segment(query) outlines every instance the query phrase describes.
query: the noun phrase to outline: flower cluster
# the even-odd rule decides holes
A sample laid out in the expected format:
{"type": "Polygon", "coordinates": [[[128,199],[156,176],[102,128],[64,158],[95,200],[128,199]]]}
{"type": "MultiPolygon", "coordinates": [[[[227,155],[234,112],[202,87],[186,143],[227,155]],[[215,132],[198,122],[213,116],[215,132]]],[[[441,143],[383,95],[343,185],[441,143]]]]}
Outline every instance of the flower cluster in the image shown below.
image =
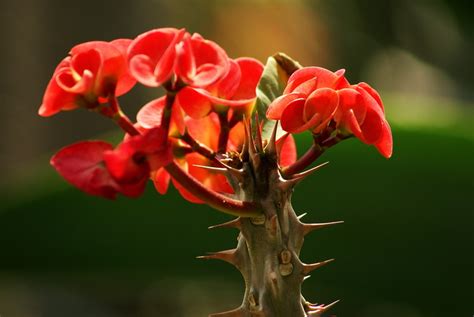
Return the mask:
{"type": "MultiPolygon", "coordinates": [[[[96,112],[115,121],[127,134],[117,147],[102,141],[86,141],[67,146],[54,155],[50,162],[66,180],[87,193],[113,199],[119,194],[135,198],[142,193],[148,180],[152,179],[158,192],[165,194],[171,181],[184,198],[195,203],[206,202],[206,194],[200,195],[195,193],[218,193],[217,200],[227,204],[233,189],[224,173],[214,172],[222,168],[222,157],[239,156],[249,135],[243,123],[254,115],[257,89],[264,72],[264,64],[252,58],[230,58],[220,46],[198,34],[191,34],[182,29],[162,28],[149,31],[133,39],[120,39],[109,42],[94,41],[76,45],[57,67],[47,87],[39,112],[40,116],[51,116],[61,111],[83,108],[96,112]],[[123,113],[117,98],[131,90],[138,83],[150,87],[162,87],[167,91],[165,95],[149,102],[140,109],[135,124],[123,113]]],[[[298,164],[295,144],[291,134],[308,130],[317,135],[335,131],[344,135],[354,135],[366,143],[375,145],[384,157],[391,157],[392,143],[390,128],[385,118],[382,102],[377,92],[365,83],[350,85],[344,76],[344,71],[333,72],[317,67],[300,68],[292,74],[282,95],[269,104],[267,119],[281,120],[281,127],[288,132],[279,139],[279,163],[281,168],[298,164]]]]}
{"type": "Polygon", "coordinates": [[[308,67],[295,71],[290,78],[282,96],[275,99],[269,107],[267,113],[268,118],[281,121],[282,128],[291,133],[298,133],[308,130],[317,135],[327,128],[332,121],[339,130],[355,135],[364,143],[374,145],[384,157],[389,158],[392,154],[392,138],[390,126],[385,118],[384,107],[379,94],[366,83],[360,83],[352,86],[344,76],[344,69],[334,72],[318,67],[308,67]]]}
{"type": "Polygon", "coordinates": [[[215,159],[217,152],[239,151],[244,143],[243,117],[253,112],[256,96],[256,88],[264,67],[258,60],[250,58],[231,59],[221,47],[197,34],[190,34],[183,30],[164,28],[150,31],[140,35],[135,40],[121,39],[110,42],[90,42],[77,45],[56,69],[45,93],[39,114],[43,116],[51,116],[63,110],[86,108],[115,119],[128,133],[123,142],[114,148],[111,144],[100,141],[80,142],[63,148],[52,158],[51,163],[66,180],[89,194],[113,198],[119,193],[132,197],[142,194],[147,180],[151,177],[159,193],[165,193],[171,180],[185,198],[194,202],[201,202],[171,177],[165,169],[166,165],[173,161],[208,188],[221,193],[233,193],[224,175],[201,169],[195,165],[218,165],[215,159]],[[137,116],[137,123],[130,128],[130,122],[124,117],[117,103],[117,97],[129,91],[138,82],[149,87],[163,86],[167,91],[167,95],[154,100],[142,107],[137,116]],[[222,130],[226,130],[225,135],[219,138],[222,130]]]}

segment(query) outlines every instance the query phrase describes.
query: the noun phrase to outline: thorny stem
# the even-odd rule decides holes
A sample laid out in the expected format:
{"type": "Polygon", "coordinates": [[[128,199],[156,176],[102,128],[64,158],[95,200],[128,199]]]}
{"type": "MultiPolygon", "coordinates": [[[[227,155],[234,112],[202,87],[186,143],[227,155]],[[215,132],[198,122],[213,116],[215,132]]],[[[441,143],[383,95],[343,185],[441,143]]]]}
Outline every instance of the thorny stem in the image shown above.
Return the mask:
{"type": "Polygon", "coordinates": [[[186,131],[182,137],[181,136],[181,140],[185,141],[194,151],[213,161],[216,159],[216,153],[205,145],[196,140],[186,131]]]}
{"type": "Polygon", "coordinates": [[[318,144],[314,143],[303,156],[302,156],[295,162],[283,170],[284,175],[292,175],[296,173],[298,173],[302,171],[308,166],[321,156],[324,151],[324,149],[318,144]]]}
{"type": "Polygon", "coordinates": [[[218,115],[220,126],[220,130],[218,142],[218,152],[221,153],[225,152],[227,147],[227,144],[229,136],[230,127],[228,119],[227,120],[228,111],[224,111],[226,112],[219,112],[218,115]]]}
{"type": "Polygon", "coordinates": [[[200,182],[180,168],[175,162],[173,162],[164,167],[171,175],[175,179],[182,185],[192,194],[198,198],[203,200],[211,206],[221,211],[232,215],[244,217],[254,217],[262,214],[254,203],[244,201],[236,200],[221,194],[214,191],[211,191],[200,182]]]}
{"type": "Polygon", "coordinates": [[[330,126],[320,134],[316,135],[313,135],[313,144],[304,155],[299,158],[296,162],[289,166],[283,169],[283,175],[289,176],[301,172],[315,161],[329,148],[346,139],[351,136],[341,133],[337,133],[336,135],[330,136],[335,131],[335,127],[330,126]]]}

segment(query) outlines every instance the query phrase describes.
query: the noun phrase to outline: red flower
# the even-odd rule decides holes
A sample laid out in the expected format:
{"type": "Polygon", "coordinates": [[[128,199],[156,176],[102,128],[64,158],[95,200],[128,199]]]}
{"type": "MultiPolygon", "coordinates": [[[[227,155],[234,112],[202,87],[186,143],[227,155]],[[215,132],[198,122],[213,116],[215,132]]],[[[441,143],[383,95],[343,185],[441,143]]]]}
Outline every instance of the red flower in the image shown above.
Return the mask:
{"type": "Polygon", "coordinates": [[[239,58],[234,60],[229,60],[230,68],[226,76],[214,84],[209,86],[205,89],[188,86],[181,90],[177,96],[177,102],[187,114],[194,118],[202,118],[212,111],[218,111],[229,106],[235,111],[249,116],[253,109],[256,97],[256,89],[263,70],[263,64],[257,60],[250,58],[239,58]]]}
{"type": "Polygon", "coordinates": [[[132,43],[128,51],[128,55],[130,71],[137,80],[144,85],[152,87],[156,87],[170,79],[173,74],[176,58],[176,44],[180,42],[184,36],[185,30],[183,29],[180,30],[172,28],[161,28],[146,32],[138,36],[132,43]]]}
{"type": "Polygon", "coordinates": [[[61,175],[69,182],[80,189],[90,194],[112,199],[116,197],[118,193],[131,197],[139,196],[143,191],[151,171],[155,170],[168,163],[171,158],[167,151],[163,132],[160,128],[147,131],[144,135],[140,135],[127,138],[114,150],[111,144],[100,141],[86,141],[73,144],[62,149],[52,157],[51,163],[61,175]]]}
{"type": "Polygon", "coordinates": [[[136,183],[149,178],[150,172],[158,169],[171,161],[171,154],[168,148],[167,137],[164,130],[158,127],[147,131],[143,134],[126,138],[114,151],[108,151],[104,153],[104,160],[109,171],[114,178],[121,183],[136,183]]]}
{"type": "Polygon", "coordinates": [[[205,39],[200,35],[196,33],[192,35],[186,34],[181,42],[177,46],[177,61],[175,67],[175,71],[178,78],[186,84],[195,87],[206,87],[214,83],[226,75],[229,70],[229,64],[227,55],[223,49],[214,42],[205,39]]]}
{"type": "Polygon", "coordinates": [[[344,69],[334,72],[318,67],[309,67],[298,70],[290,76],[287,86],[284,91],[283,95],[274,100],[270,105],[267,112],[267,118],[275,120],[281,120],[282,129],[291,133],[297,133],[309,130],[316,134],[325,129],[331,120],[335,121],[339,129],[350,132],[366,144],[374,145],[384,157],[389,158],[392,153],[392,137],[390,127],[386,120],[381,99],[377,92],[366,83],[361,83],[351,86],[344,76],[344,69]]]}
{"type": "Polygon", "coordinates": [[[40,116],[51,116],[62,110],[70,110],[78,107],[95,108],[101,103],[107,102],[107,97],[111,94],[119,96],[127,92],[133,87],[136,82],[128,72],[126,57],[126,51],[131,41],[126,39],[120,39],[110,42],[105,42],[97,41],[80,44],[71,49],[70,56],[68,56],[57,67],[49,83],[43,98],[43,102],[39,110],[40,116]]]}

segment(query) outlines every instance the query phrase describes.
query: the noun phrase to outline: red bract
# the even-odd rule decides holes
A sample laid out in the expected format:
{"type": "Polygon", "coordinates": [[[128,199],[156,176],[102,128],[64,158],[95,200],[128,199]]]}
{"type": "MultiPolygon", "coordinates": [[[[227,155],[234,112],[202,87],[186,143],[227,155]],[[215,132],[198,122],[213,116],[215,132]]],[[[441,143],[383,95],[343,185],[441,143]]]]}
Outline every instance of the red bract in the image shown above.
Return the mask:
{"type": "Polygon", "coordinates": [[[322,132],[333,119],[337,124],[338,128],[353,134],[365,143],[374,145],[384,157],[390,158],[392,151],[392,139],[390,127],[386,120],[381,99],[377,92],[367,84],[350,85],[344,76],[344,69],[334,72],[318,67],[309,67],[298,70],[290,76],[283,95],[273,101],[268,108],[267,117],[276,120],[281,120],[282,129],[291,133],[297,133],[309,130],[316,134],[322,132]]]}
{"type": "Polygon", "coordinates": [[[129,91],[134,85],[136,81],[128,72],[126,57],[126,51],[131,40],[124,39],[121,39],[110,42],[105,42],[97,41],[84,43],[76,46],[71,50],[70,55],[61,62],[56,69],[44,95],[42,104],[39,110],[40,116],[51,116],[62,110],[70,110],[78,107],[93,108],[97,107],[99,104],[107,102],[107,96],[112,95],[119,96],[129,91]]]}
{"type": "Polygon", "coordinates": [[[114,148],[111,144],[101,141],[86,141],[79,142],[63,148],[52,157],[51,163],[62,177],[63,177],[70,183],[88,194],[100,196],[114,200],[118,193],[131,197],[135,197],[141,194],[145,185],[144,181],[135,183],[125,184],[119,183],[110,173],[104,163],[104,153],[110,151],[114,148]]]}
{"type": "Polygon", "coordinates": [[[138,36],[132,43],[128,51],[128,55],[130,71],[137,80],[144,85],[152,87],[156,87],[169,80],[173,74],[176,58],[176,44],[180,42],[185,33],[184,29],[179,30],[172,28],[162,28],[149,31],[138,36]]]}
{"type": "Polygon", "coordinates": [[[193,87],[206,87],[216,82],[226,75],[229,69],[229,64],[227,55],[223,49],[215,43],[205,39],[200,35],[196,33],[192,35],[186,34],[181,42],[177,46],[177,59],[175,68],[176,74],[182,82],[193,87]]]}
{"type": "Polygon", "coordinates": [[[170,162],[172,158],[168,147],[166,131],[158,127],[147,131],[143,134],[126,138],[115,150],[106,151],[104,154],[104,159],[106,166],[110,173],[116,180],[122,184],[136,184],[148,179],[151,171],[156,170],[170,162]]]}
{"type": "Polygon", "coordinates": [[[226,107],[232,107],[233,111],[242,114],[249,116],[253,109],[256,97],[256,89],[263,70],[263,64],[257,60],[250,58],[239,58],[234,60],[229,60],[230,68],[226,76],[214,84],[205,89],[188,86],[179,92],[177,96],[177,102],[187,114],[194,118],[202,118],[212,111],[219,111],[226,107]]]}
{"type": "MultiPolygon", "coordinates": [[[[137,115],[137,121],[140,126],[145,129],[149,129],[161,126],[163,118],[163,114],[166,104],[166,97],[161,97],[150,102],[141,108],[137,115]]],[[[169,134],[176,137],[183,134],[185,130],[184,115],[180,107],[176,103],[172,106],[171,113],[171,117],[169,129],[169,134]]]]}
{"type": "Polygon", "coordinates": [[[268,119],[281,120],[282,129],[291,133],[297,133],[309,130],[318,133],[327,126],[337,109],[339,102],[337,90],[349,86],[343,75],[343,70],[334,73],[323,68],[315,67],[307,67],[296,71],[290,77],[286,88],[283,95],[273,101],[269,107],[267,114],[268,119]]]}

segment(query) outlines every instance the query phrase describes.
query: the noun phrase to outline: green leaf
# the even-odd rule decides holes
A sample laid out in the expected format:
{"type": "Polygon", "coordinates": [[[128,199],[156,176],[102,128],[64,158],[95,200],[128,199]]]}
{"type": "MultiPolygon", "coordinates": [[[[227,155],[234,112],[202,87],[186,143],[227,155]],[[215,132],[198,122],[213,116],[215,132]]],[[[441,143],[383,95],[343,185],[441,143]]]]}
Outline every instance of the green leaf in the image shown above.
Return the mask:
{"type": "MultiPolygon", "coordinates": [[[[302,67],[299,63],[283,53],[276,53],[276,54],[268,58],[261,78],[257,87],[257,93],[256,110],[259,120],[264,122],[263,123],[262,135],[263,139],[269,139],[276,122],[276,121],[267,119],[266,114],[268,107],[273,100],[282,95],[283,92],[287,84],[288,79],[292,73],[302,67]]],[[[283,131],[280,128],[279,131],[283,131]]]]}

